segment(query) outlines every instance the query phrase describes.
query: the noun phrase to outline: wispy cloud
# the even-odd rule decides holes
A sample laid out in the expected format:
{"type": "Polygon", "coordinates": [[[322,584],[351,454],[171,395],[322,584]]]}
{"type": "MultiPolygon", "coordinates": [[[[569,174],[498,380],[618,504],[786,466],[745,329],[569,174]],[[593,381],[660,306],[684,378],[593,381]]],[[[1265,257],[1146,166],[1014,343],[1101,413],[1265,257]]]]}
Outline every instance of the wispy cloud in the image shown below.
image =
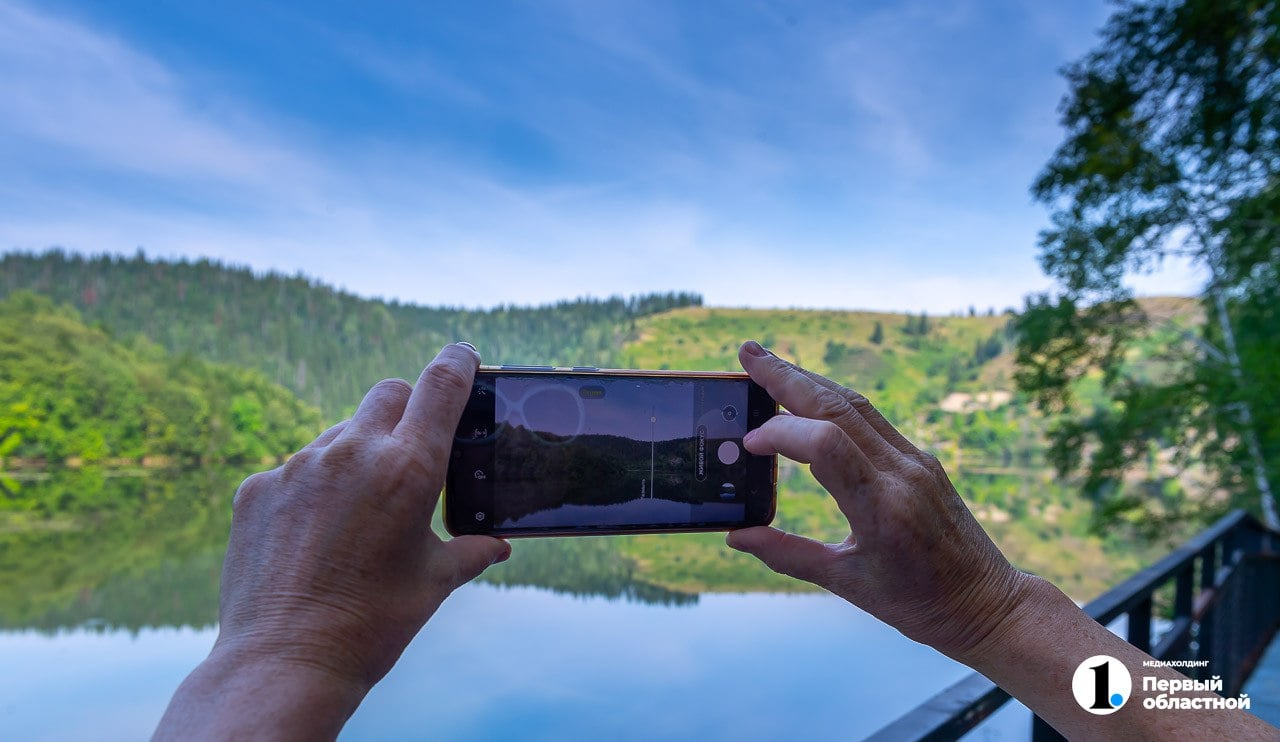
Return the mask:
{"type": "MultiPolygon", "coordinates": [[[[288,185],[316,181],[321,174],[305,159],[274,140],[251,117],[221,101],[202,99],[188,90],[163,65],[110,36],[9,3],[0,3],[0,99],[5,102],[0,120],[0,136],[42,151],[49,159],[70,158],[80,165],[141,174],[170,181],[221,185],[277,194],[288,185]],[[292,179],[280,179],[280,173],[291,173],[292,179]]],[[[301,197],[299,188],[286,191],[291,200],[301,197]]]]}
{"type": "Polygon", "coordinates": [[[870,14],[833,33],[828,46],[826,65],[839,93],[851,104],[848,126],[858,132],[862,152],[887,154],[888,165],[914,175],[927,173],[934,164],[933,143],[924,125],[934,117],[931,108],[946,104],[920,72],[931,63],[926,53],[947,13],[935,6],[931,12],[923,12],[916,4],[910,3],[870,14]]]}
{"type": "Polygon", "coordinates": [[[308,16],[304,32],[342,71],[370,86],[332,93],[392,97],[410,122],[384,135],[301,115],[237,87],[217,88],[225,68],[192,75],[134,36],[114,35],[84,20],[0,0],[0,233],[0,249],[62,245],[75,250],[211,256],[268,270],[301,271],[366,295],[469,306],[675,289],[702,291],[712,303],[759,306],[823,306],[945,311],[973,304],[1017,305],[1023,292],[1042,286],[1032,247],[1041,217],[1024,193],[1040,152],[984,140],[984,126],[1008,133],[1023,124],[1018,91],[985,90],[979,74],[939,68],[939,47],[984,25],[970,4],[940,13],[929,4],[880,7],[807,5],[785,12],[775,5],[544,3],[496,29],[467,17],[429,17],[430,30],[454,45],[383,40],[376,30],[308,16]],[[970,97],[1007,95],[1012,118],[992,104],[981,119],[970,97]],[[486,49],[461,58],[456,48],[469,42],[486,49]],[[514,131],[519,147],[501,144],[514,131]]]}

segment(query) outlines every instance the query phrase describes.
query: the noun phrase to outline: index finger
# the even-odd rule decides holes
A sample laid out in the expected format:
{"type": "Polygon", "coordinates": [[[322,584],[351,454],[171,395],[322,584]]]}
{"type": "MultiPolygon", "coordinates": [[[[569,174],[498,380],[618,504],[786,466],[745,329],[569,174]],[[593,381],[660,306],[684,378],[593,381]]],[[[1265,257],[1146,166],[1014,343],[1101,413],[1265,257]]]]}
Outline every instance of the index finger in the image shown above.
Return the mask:
{"type": "Polygon", "coordinates": [[[866,396],[821,375],[797,367],[802,373],[816,383],[841,395],[870,425],[889,444],[908,456],[917,457],[922,455],[921,451],[889,422],[874,406],[866,396]]]}
{"type": "Polygon", "coordinates": [[[479,353],[472,346],[455,343],[444,347],[423,371],[413,389],[402,416],[392,435],[407,440],[417,450],[424,451],[430,461],[443,461],[448,456],[460,417],[472,390],[474,376],[480,361],[479,353]]]}
{"type": "Polygon", "coordinates": [[[781,454],[797,462],[810,464],[813,476],[831,495],[851,525],[857,522],[868,523],[869,509],[876,507],[879,472],[847,434],[835,422],[792,415],[777,415],[747,435],[743,442],[748,451],[757,455],[781,454]]]}
{"type": "Polygon", "coordinates": [[[905,454],[887,441],[861,414],[844,394],[819,382],[815,376],[766,351],[752,340],[741,347],[739,355],[743,367],[757,383],[764,387],[769,394],[790,412],[806,418],[831,421],[839,425],[852,438],[853,442],[877,463],[893,465],[899,463],[905,454]]]}

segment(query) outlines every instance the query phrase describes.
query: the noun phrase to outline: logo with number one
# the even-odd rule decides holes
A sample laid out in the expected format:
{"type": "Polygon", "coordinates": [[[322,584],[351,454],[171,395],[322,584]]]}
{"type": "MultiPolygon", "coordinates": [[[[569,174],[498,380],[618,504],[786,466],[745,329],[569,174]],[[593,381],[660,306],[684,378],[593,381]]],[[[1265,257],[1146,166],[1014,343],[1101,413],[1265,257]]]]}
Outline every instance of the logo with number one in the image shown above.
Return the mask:
{"type": "Polygon", "coordinates": [[[1111,714],[1120,709],[1129,699],[1132,689],[1132,679],[1124,665],[1114,658],[1104,655],[1097,655],[1087,659],[1078,666],[1072,679],[1072,688],[1075,699],[1082,708],[1091,713],[1101,715],[1111,714]]]}

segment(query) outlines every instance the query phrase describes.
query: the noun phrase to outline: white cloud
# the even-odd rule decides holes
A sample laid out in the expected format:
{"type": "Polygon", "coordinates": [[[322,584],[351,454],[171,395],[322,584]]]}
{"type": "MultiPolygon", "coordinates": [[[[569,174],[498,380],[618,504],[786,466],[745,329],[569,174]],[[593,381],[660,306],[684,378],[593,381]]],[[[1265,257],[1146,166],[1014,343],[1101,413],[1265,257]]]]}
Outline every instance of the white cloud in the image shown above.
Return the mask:
{"type": "Polygon", "coordinates": [[[339,52],[388,85],[427,92],[478,108],[506,105],[590,166],[588,175],[512,183],[447,151],[438,141],[399,145],[329,141],[297,122],[194,84],[162,61],[100,30],[0,0],[0,142],[0,167],[12,177],[0,187],[0,248],[39,249],[57,244],[78,251],[214,257],[263,270],[299,271],[365,295],[436,304],[544,303],[570,297],[676,290],[700,290],[711,304],[951,311],[974,305],[1020,306],[1022,293],[1044,285],[1032,255],[1037,213],[959,208],[936,202],[914,176],[940,167],[924,112],[931,89],[911,87],[921,72],[909,34],[924,10],[878,16],[857,29],[817,34],[814,49],[801,51],[801,37],[748,62],[750,74],[739,80],[706,80],[681,66],[672,46],[682,35],[659,16],[640,26],[619,15],[611,26],[582,19],[577,34],[601,53],[626,60],[691,107],[685,117],[668,121],[660,110],[639,122],[597,100],[545,93],[532,78],[518,101],[496,101],[471,81],[450,76],[427,54],[380,52],[356,34],[333,36],[339,52]],[[908,178],[867,181],[863,161],[875,152],[904,171],[908,178]],[[817,206],[785,192],[793,178],[821,174],[817,206]],[[140,182],[180,203],[133,195],[117,185],[140,182]],[[92,172],[94,178],[64,180],[58,168],[92,172]],[[833,65],[809,80],[801,73],[822,60],[833,65]],[[826,100],[838,79],[849,98],[826,100]],[[2,161],[20,146],[38,155],[2,161]],[[795,50],[794,66],[769,68],[795,50]],[[865,203],[849,194],[860,188],[869,193],[865,203]]]}
{"type": "Polygon", "coordinates": [[[216,105],[193,99],[169,70],[119,40],[73,23],[38,14],[17,5],[0,2],[0,100],[4,101],[4,115],[0,117],[0,135],[46,149],[50,159],[62,150],[83,165],[176,180],[187,180],[264,191],[296,200],[307,194],[300,184],[316,182],[321,174],[306,160],[271,138],[241,111],[216,105]]]}

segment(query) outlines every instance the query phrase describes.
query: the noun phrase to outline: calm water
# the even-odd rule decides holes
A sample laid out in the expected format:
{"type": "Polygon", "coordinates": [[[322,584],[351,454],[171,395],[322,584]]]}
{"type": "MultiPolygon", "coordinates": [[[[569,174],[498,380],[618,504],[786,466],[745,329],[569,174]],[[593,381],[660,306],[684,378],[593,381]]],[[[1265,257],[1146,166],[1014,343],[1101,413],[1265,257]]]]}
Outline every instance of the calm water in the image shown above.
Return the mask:
{"type": "MultiPolygon", "coordinates": [[[[554,541],[516,551],[514,558],[538,563],[504,573],[508,586],[478,583],[464,587],[448,600],[347,725],[345,739],[657,739],[861,738],[968,673],[967,669],[899,635],[845,602],[824,594],[669,593],[619,571],[605,552],[613,542],[597,538],[586,551],[555,552],[554,541]]],[[[217,574],[226,532],[229,493],[243,472],[203,472],[171,477],[100,477],[78,472],[8,485],[14,502],[40,517],[7,514],[0,545],[0,737],[16,739],[138,739],[149,735],[177,684],[207,652],[215,636],[217,574]]],[[[1015,708],[975,737],[1025,739],[1028,727],[1015,708]]]]}

